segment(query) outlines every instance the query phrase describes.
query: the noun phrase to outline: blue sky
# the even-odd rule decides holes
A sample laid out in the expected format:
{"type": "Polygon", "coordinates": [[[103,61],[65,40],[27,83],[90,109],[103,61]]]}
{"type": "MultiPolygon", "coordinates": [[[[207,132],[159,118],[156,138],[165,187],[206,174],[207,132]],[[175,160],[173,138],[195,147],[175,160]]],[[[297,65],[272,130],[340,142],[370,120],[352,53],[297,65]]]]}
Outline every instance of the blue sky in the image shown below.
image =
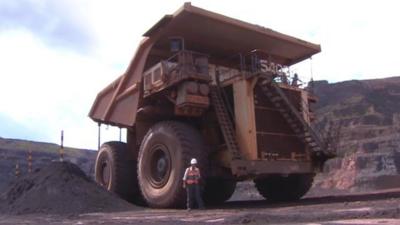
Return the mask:
{"type": "Polygon", "coordinates": [[[44,43],[50,47],[62,46],[80,51],[81,52],[89,51],[92,46],[92,43],[95,39],[90,30],[90,24],[86,23],[86,21],[78,15],[75,15],[74,8],[62,1],[49,1],[15,0],[9,0],[0,2],[0,27],[1,31],[7,31],[20,29],[24,29],[38,36],[44,43]]]}
{"type": "MultiPolygon", "coordinates": [[[[0,137],[25,139],[58,143],[60,130],[65,130],[65,145],[69,146],[94,149],[97,145],[97,125],[86,117],[97,92],[118,76],[123,73],[132,57],[143,33],[165,14],[172,13],[185,2],[175,0],[165,1],[144,1],[100,0],[0,0],[0,137]]],[[[323,51],[312,59],[293,67],[292,70],[299,72],[303,80],[308,80],[312,72],[315,79],[326,79],[332,82],[351,79],[363,79],[400,76],[400,59],[397,55],[400,50],[400,32],[397,27],[400,20],[399,5],[396,1],[254,1],[233,1],[193,0],[193,5],[266,27],[313,42],[321,44],[323,51]]],[[[120,132],[116,129],[102,127],[102,141],[118,139],[120,132]]]]}

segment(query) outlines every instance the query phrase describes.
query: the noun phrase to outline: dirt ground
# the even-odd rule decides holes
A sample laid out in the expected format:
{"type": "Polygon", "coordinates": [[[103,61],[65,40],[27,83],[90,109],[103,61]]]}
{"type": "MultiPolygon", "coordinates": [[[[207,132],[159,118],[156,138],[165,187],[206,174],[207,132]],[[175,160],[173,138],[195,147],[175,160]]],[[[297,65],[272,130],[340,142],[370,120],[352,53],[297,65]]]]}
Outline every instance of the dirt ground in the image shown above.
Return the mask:
{"type": "Polygon", "coordinates": [[[67,216],[67,215],[32,214],[15,216],[5,215],[0,215],[0,224],[151,224],[153,225],[164,224],[248,224],[252,225],[259,224],[316,224],[331,225],[335,224],[339,225],[372,224],[385,224],[389,225],[400,224],[400,189],[391,189],[391,190],[369,193],[339,196],[312,197],[303,199],[295,203],[270,203],[262,200],[227,202],[226,204],[213,208],[209,208],[205,210],[195,210],[188,212],[185,210],[167,210],[142,208],[128,211],[103,213],[91,213],[67,216]]]}
{"type": "Polygon", "coordinates": [[[327,225],[338,224],[400,224],[400,189],[393,189],[382,191],[354,194],[342,192],[331,192],[324,193],[319,190],[313,190],[302,200],[292,203],[273,203],[263,200],[254,192],[252,184],[240,183],[232,200],[224,204],[203,210],[195,210],[191,211],[172,209],[151,209],[130,204],[103,189],[87,176],[75,165],[67,162],[61,163],[55,162],[33,173],[16,179],[5,192],[0,195],[0,224],[91,224],[149,224],[153,225],[170,224],[248,224],[252,225],[259,224],[323,224],[327,225]]]}

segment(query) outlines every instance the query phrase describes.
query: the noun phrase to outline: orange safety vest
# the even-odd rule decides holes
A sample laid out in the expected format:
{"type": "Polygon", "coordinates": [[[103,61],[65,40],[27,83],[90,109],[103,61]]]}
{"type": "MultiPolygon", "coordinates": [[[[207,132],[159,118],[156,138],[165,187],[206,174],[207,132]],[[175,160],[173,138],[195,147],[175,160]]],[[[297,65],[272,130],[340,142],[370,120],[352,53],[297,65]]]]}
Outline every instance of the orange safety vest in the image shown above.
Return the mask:
{"type": "Polygon", "coordinates": [[[190,185],[193,184],[198,184],[199,182],[200,176],[200,172],[198,168],[193,169],[189,168],[187,172],[186,183],[190,185]]]}

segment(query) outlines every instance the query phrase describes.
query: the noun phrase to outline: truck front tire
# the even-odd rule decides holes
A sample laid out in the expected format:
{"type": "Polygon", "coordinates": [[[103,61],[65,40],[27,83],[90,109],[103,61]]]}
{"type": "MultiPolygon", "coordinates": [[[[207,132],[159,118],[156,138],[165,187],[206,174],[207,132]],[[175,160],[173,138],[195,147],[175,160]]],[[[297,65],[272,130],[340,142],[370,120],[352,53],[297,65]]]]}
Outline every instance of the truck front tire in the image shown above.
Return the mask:
{"type": "Polygon", "coordinates": [[[287,176],[273,175],[265,178],[259,179],[254,180],[256,188],[262,196],[268,200],[275,202],[290,201],[294,201],[299,199],[305,195],[311,187],[312,185],[315,174],[291,174],[287,176]]]}
{"type": "Polygon", "coordinates": [[[143,202],[139,188],[137,178],[136,168],[137,160],[132,158],[126,143],[115,141],[107,142],[102,145],[97,155],[95,166],[95,178],[96,182],[111,192],[115,193],[126,201],[139,204],[143,202]]]}
{"type": "Polygon", "coordinates": [[[165,121],[158,123],[151,127],[142,142],[139,153],[138,162],[138,178],[141,191],[144,198],[149,206],[157,208],[173,208],[184,207],[186,199],[186,195],[185,191],[182,187],[182,179],[186,168],[189,164],[190,158],[196,158],[203,176],[206,170],[205,166],[206,164],[205,149],[201,134],[193,127],[183,123],[174,121],[165,121]]]}

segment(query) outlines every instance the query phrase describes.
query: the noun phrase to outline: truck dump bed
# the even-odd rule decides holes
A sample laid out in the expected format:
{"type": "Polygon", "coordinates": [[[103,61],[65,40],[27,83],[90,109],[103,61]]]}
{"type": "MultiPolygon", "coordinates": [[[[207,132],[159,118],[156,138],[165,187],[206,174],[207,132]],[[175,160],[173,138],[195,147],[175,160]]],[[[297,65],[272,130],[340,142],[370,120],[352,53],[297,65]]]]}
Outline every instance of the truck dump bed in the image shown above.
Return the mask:
{"type": "Polygon", "coordinates": [[[172,15],[165,16],[144,34],[144,39],[139,46],[126,72],[98,94],[89,114],[90,118],[97,122],[124,127],[132,127],[135,123],[137,110],[141,103],[143,88],[141,84],[143,72],[162,59],[168,58],[171,54],[169,42],[171,37],[184,37],[185,48],[209,54],[210,63],[221,64],[222,60],[238,53],[246,53],[256,49],[267,52],[274,62],[284,65],[289,66],[312,56],[320,51],[320,46],[256,25],[231,18],[193,6],[189,3],[185,3],[179,10],[172,15]]]}

